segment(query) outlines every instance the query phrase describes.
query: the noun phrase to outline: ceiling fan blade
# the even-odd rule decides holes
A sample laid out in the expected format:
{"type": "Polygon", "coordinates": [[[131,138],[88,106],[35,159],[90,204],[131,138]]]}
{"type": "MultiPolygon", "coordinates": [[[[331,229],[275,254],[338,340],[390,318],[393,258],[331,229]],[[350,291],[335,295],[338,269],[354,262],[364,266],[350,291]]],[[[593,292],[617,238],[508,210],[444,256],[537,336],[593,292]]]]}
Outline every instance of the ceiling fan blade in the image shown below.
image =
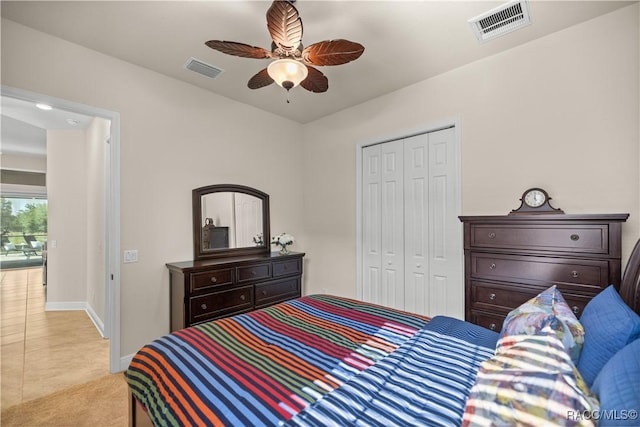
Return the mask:
{"type": "Polygon", "coordinates": [[[320,66],[335,65],[339,65],[347,63],[357,59],[361,56],[365,49],[361,44],[343,39],[337,39],[318,42],[311,45],[305,48],[302,53],[302,57],[305,63],[320,66]]]}
{"type": "Polygon", "coordinates": [[[297,9],[288,1],[275,0],[272,4],[266,14],[268,30],[276,46],[285,52],[292,52],[298,49],[301,42],[303,30],[302,22],[299,16],[297,9]]]}
{"type": "Polygon", "coordinates": [[[307,66],[308,70],[308,75],[300,84],[303,88],[307,90],[316,93],[320,93],[328,91],[328,79],[323,73],[316,69],[310,66],[307,66]]]}
{"type": "Polygon", "coordinates": [[[273,83],[274,81],[268,74],[266,67],[253,76],[248,82],[248,87],[251,89],[256,89],[267,86],[273,83]]]}
{"type": "Polygon", "coordinates": [[[210,40],[205,43],[205,45],[215,50],[231,55],[248,58],[262,59],[271,57],[271,53],[265,49],[248,45],[243,43],[233,42],[228,41],[210,40]]]}

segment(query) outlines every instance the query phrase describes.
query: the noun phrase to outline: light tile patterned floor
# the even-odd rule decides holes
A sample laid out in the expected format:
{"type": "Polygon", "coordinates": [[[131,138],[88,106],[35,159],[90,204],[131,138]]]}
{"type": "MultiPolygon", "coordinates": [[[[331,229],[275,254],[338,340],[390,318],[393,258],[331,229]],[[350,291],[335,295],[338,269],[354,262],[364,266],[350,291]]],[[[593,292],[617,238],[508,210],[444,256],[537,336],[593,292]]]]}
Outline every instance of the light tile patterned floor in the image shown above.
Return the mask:
{"type": "Polygon", "coordinates": [[[84,383],[109,374],[109,341],[102,338],[85,311],[55,311],[45,312],[45,289],[42,284],[42,268],[28,268],[0,271],[0,299],[1,305],[0,328],[0,360],[1,408],[5,409],[11,406],[46,395],[73,385],[84,383]]]}

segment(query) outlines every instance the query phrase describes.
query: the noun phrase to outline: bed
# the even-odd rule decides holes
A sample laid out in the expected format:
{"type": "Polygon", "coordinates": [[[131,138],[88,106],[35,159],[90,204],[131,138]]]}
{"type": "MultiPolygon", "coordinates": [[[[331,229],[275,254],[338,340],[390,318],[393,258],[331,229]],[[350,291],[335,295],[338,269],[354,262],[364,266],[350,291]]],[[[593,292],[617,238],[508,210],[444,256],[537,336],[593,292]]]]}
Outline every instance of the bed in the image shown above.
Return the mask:
{"type": "Polygon", "coordinates": [[[566,421],[565,425],[607,425],[607,421],[638,423],[640,384],[639,352],[640,345],[640,271],[640,240],[630,258],[619,290],[610,287],[595,298],[580,319],[565,319],[561,295],[553,287],[536,297],[532,311],[522,307],[501,334],[446,316],[427,317],[331,295],[310,295],[259,310],[182,329],[153,341],[137,352],[125,374],[130,394],[130,425],[326,426],[367,425],[417,425],[434,426],[512,424],[514,416],[534,426],[539,419],[566,421]],[[528,403],[529,395],[547,396],[547,401],[528,403]],[[618,327],[619,333],[604,327],[605,323],[618,327]],[[556,409],[543,409],[549,402],[553,400],[556,409]]]}

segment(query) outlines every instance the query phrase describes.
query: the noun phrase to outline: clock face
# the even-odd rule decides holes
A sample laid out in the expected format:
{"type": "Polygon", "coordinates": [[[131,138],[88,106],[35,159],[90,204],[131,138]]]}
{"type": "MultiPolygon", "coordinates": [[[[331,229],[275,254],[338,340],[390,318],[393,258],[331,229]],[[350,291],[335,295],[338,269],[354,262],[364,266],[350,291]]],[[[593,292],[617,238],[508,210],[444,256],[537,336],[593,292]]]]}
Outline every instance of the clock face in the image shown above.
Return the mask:
{"type": "Polygon", "coordinates": [[[528,206],[534,208],[540,207],[545,203],[546,199],[546,195],[540,190],[535,189],[526,193],[524,199],[524,203],[528,206]]]}

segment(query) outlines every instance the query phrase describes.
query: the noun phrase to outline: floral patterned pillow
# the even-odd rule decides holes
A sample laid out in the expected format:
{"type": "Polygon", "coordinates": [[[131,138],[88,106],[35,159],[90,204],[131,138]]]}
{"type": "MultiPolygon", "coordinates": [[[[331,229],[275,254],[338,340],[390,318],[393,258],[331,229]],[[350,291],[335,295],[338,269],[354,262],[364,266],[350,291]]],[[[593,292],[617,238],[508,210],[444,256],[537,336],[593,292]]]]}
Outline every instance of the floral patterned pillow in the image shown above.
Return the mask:
{"type": "Polygon", "coordinates": [[[519,335],[545,335],[544,329],[548,326],[562,342],[573,363],[578,362],[584,341],[584,329],[556,287],[554,285],[510,312],[504,322],[500,337],[519,335]]]}

